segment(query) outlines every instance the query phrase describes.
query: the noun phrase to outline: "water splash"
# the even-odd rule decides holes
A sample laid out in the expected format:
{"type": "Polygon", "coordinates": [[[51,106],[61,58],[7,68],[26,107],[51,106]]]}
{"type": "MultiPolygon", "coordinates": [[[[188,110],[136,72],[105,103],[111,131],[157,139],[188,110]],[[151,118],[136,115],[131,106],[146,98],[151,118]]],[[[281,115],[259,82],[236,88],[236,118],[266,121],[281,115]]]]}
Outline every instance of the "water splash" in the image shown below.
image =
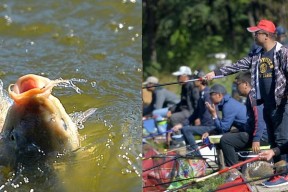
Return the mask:
{"type": "Polygon", "coordinates": [[[61,78],[57,79],[52,81],[52,82],[55,86],[60,87],[73,88],[76,92],[80,94],[84,92],[73,83],[75,82],[85,83],[88,81],[84,79],[79,79],[73,78],[69,80],[65,80],[61,78]]]}
{"type": "Polygon", "coordinates": [[[84,127],[83,123],[92,115],[96,112],[97,108],[91,108],[83,112],[82,111],[78,112],[73,112],[75,113],[69,114],[69,115],[74,123],[75,123],[78,129],[83,129],[84,127]]]}

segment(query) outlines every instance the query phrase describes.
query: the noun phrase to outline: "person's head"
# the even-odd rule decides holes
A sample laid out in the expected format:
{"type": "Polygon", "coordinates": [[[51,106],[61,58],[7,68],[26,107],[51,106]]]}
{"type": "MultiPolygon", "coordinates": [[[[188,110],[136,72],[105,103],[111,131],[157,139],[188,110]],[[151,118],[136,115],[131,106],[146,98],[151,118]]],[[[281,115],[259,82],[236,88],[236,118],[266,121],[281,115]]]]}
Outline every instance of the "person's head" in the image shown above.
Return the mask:
{"type": "Polygon", "coordinates": [[[157,85],[159,82],[158,78],[157,78],[153,76],[149,76],[146,80],[147,81],[143,82],[143,86],[144,85],[148,88],[146,88],[147,90],[152,92],[153,91],[155,90],[155,87],[149,87],[152,86],[157,85]]]}
{"type": "Polygon", "coordinates": [[[245,71],[247,72],[242,72],[237,75],[239,76],[236,76],[235,81],[239,95],[243,96],[247,96],[249,93],[251,89],[251,75],[250,71],[245,71]]]}
{"type": "Polygon", "coordinates": [[[178,71],[172,73],[172,75],[177,76],[178,83],[179,82],[184,82],[190,79],[191,74],[192,76],[192,72],[190,68],[191,67],[185,66],[181,66],[178,71]]]}
{"type": "Polygon", "coordinates": [[[218,104],[222,101],[223,97],[227,94],[226,88],[219,84],[217,84],[213,85],[210,89],[210,98],[213,104],[218,104]]]}
{"type": "Polygon", "coordinates": [[[281,43],[285,41],[287,37],[286,33],[286,29],[284,27],[280,26],[279,26],[276,28],[277,40],[278,41],[281,43]]]}
{"type": "Polygon", "coordinates": [[[252,26],[247,28],[248,31],[254,33],[254,37],[256,44],[262,46],[270,42],[274,42],[276,39],[276,28],[273,22],[269,20],[261,19],[257,25],[258,26],[252,26]]]}
{"type": "MultiPolygon", "coordinates": [[[[194,82],[195,86],[199,88],[201,87],[205,87],[204,88],[208,85],[208,81],[204,79],[202,80],[198,80],[194,82]]],[[[201,70],[196,70],[194,73],[194,78],[199,79],[199,78],[203,78],[205,75],[205,73],[201,70]]]]}

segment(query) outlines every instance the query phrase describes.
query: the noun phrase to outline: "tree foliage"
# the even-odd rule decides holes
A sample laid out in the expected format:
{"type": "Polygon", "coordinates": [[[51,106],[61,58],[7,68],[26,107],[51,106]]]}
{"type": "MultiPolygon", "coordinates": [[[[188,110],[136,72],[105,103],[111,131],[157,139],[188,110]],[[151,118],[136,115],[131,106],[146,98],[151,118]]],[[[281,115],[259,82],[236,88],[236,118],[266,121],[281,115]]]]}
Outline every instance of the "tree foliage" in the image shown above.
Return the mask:
{"type": "Polygon", "coordinates": [[[144,76],[151,75],[157,75],[161,72],[170,72],[177,69],[180,65],[187,65],[194,69],[198,68],[207,69],[209,63],[215,62],[215,58],[209,57],[212,53],[223,52],[227,53],[228,57],[234,61],[238,58],[247,54],[253,41],[252,35],[245,30],[248,26],[257,24],[259,20],[264,18],[272,20],[277,24],[287,27],[287,16],[286,9],[288,2],[284,0],[275,1],[269,0],[264,1],[258,0],[143,0],[143,60],[144,76]]]}

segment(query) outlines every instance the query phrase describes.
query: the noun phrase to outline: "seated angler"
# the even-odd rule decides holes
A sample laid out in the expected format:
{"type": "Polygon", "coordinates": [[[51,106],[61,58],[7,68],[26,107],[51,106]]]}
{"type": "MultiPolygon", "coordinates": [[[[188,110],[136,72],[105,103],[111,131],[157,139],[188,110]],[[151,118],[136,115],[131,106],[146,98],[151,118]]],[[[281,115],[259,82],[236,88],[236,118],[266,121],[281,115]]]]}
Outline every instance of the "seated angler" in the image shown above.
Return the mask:
{"type": "MultiPolygon", "coordinates": [[[[190,128],[195,127],[199,128],[202,127],[201,129],[211,130],[217,128],[214,126],[214,122],[209,111],[207,109],[205,105],[206,101],[207,102],[211,103],[210,97],[209,92],[210,94],[210,88],[206,85],[209,83],[205,80],[198,80],[194,82],[196,87],[198,87],[199,91],[200,98],[199,98],[197,107],[191,116],[186,120],[181,123],[177,124],[173,127],[173,131],[177,131],[181,129],[182,133],[184,134],[184,139],[188,146],[189,143],[188,149],[191,150],[197,149],[197,147],[198,147],[194,141],[194,138],[190,136],[192,135],[186,134],[186,129],[192,129],[190,128]]],[[[201,78],[204,74],[200,72],[194,77],[197,78],[201,78]]]]}
{"type": "MultiPolygon", "coordinates": [[[[180,102],[173,106],[169,108],[169,111],[167,112],[167,116],[169,119],[168,129],[172,129],[175,125],[180,123],[184,121],[189,118],[197,107],[197,105],[199,97],[199,91],[197,87],[195,87],[194,82],[189,82],[190,79],[193,78],[192,72],[189,66],[181,66],[178,71],[171,73],[175,76],[177,76],[177,79],[181,88],[180,102]]],[[[172,141],[172,146],[169,147],[177,147],[181,145],[181,141],[179,142],[175,140],[172,141]]],[[[168,145],[170,142],[170,134],[168,134],[167,137],[168,145]]],[[[174,136],[180,135],[180,131],[179,133],[178,131],[173,133],[174,136]]]]}
{"type": "Polygon", "coordinates": [[[207,126],[203,127],[193,126],[189,126],[183,127],[182,132],[187,142],[190,146],[196,146],[195,142],[194,135],[202,135],[202,138],[206,138],[209,134],[222,134],[230,131],[232,126],[237,128],[238,130],[243,131],[245,127],[247,119],[246,116],[246,107],[241,103],[236,100],[229,95],[226,90],[222,85],[216,84],[210,88],[210,97],[212,104],[208,102],[205,103],[208,110],[211,115],[214,122],[214,126],[207,126]],[[222,112],[222,118],[219,117],[217,113],[217,109],[222,112]]]}
{"type": "Polygon", "coordinates": [[[149,115],[165,117],[168,111],[168,108],[178,103],[180,100],[178,96],[172,92],[162,87],[157,87],[157,86],[159,82],[158,78],[154,77],[155,76],[151,76],[146,79],[146,81],[142,84],[146,86],[147,91],[151,92],[152,94],[152,100],[149,106],[143,108],[143,116],[149,115]]]}
{"type": "Polygon", "coordinates": [[[257,105],[256,100],[252,98],[251,87],[251,75],[249,71],[244,73],[240,73],[236,78],[236,82],[239,95],[247,97],[246,101],[247,115],[247,122],[245,130],[237,133],[227,133],[222,136],[220,140],[220,146],[223,152],[224,157],[226,166],[232,166],[238,162],[238,157],[236,151],[242,150],[252,146],[252,150],[255,154],[260,152],[260,146],[268,145],[268,138],[266,126],[265,122],[263,118],[263,105],[257,105]]]}

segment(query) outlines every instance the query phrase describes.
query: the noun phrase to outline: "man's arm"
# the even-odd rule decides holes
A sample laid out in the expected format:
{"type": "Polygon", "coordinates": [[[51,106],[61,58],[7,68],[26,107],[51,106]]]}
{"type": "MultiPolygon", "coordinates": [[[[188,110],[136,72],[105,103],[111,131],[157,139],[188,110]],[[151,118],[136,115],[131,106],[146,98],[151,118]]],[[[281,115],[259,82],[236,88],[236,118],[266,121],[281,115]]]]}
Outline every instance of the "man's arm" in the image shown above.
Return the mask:
{"type": "Polygon", "coordinates": [[[253,134],[253,142],[256,141],[260,142],[261,139],[263,134],[266,129],[266,124],[263,117],[263,105],[259,105],[257,106],[253,106],[254,120],[254,125],[255,123],[253,134]]]}
{"type": "Polygon", "coordinates": [[[228,101],[223,105],[222,114],[222,119],[218,118],[217,118],[214,120],[216,128],[219,132],[220,133],[224,133],[229,131],[232,125],[235,120],[236,117],[239,112],[237,108],[235,107],[240,107],[241,103],[240,102],[238,106],[234,105],[236,103],[232,103],[228,101]]]}
{"type": "Polygon", "coordinates": [[[244,71],[250,69],[251,67],[252,61],[252,57],[248,56],[239,60],[235,63],[232,63],[234,64],[228,66],[224,66],[220,68],[210,72],[205,75],[205,76],[208,80],[212,80],[215,76],[222,75],[227,76],[233,74],[234,74],[240,71],[244,71]]]}
{"type": "Polygon", "coordinates": [[[251,102],[253,103],[251,107],[252,107],[253,113],[254,122],[253,139],[252,146],[252,150],[254,153],[258,153],[261,151],[260,146],[260,141],[263,135],[264,131],[266,131],[266,124],[263,117],[263,105],[260,105],[256,106],[256,100],[255,102],[251,102]]]}
{"type": "Polygon", "coordinates": [[[155,109],[159,109],[163,108],[163,107],[165,100],[166,96],[165,98],[165,93],[163,91],[160,90],[156,91],[155,96],[154,110],[155,109]]]}

